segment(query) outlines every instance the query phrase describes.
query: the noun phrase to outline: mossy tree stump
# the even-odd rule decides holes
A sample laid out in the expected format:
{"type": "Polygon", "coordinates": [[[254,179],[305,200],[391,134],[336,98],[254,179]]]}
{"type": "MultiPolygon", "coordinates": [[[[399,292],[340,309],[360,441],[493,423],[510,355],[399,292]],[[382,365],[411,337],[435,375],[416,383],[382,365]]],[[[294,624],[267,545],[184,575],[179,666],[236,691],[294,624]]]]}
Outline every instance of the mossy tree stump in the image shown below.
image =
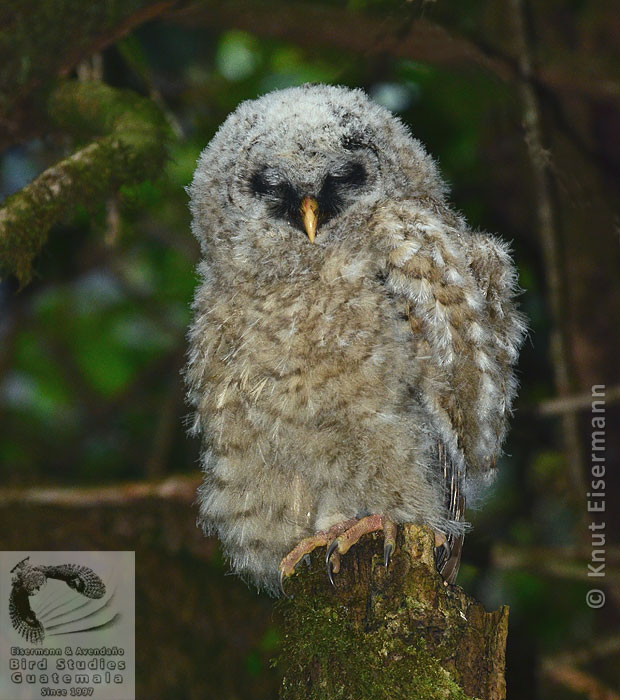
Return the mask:
{"type": "Polygon", "coordinates": [[[500,700],[505,697],[505,651],[508,623],[508,606],[491,613],[457,586],[446,586],[434,566],[434,534],[427,528],[408,525],[399,528],[397,549],[388,568],[383,565],[383,545],[381,533],[366,536],[342,558],[340,572],[334,576],[335,587],[329,583],[326,573],[324,547],[313,552],[310,568],[300,563],[297,575],[285,582],[286,592],[293,598],[281,600],[280,608],[284,623],[284,643],[277,665],[284,677],[280,695],[282,700],[420,700],[459,699],[500,700]]]}

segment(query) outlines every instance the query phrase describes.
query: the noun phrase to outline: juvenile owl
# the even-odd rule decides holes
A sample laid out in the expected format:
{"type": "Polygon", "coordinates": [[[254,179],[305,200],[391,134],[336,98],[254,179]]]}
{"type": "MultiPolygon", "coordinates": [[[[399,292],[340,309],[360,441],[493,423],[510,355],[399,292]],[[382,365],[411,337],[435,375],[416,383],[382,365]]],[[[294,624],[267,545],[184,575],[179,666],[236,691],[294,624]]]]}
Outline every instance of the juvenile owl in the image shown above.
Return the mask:
{"type": "Polygon", "coordinates": [[[194,415],[193,431],[202,435],[204,482],[199,494],[201,521],[207,530],[218,534],[235,571],[273,593],[308,551],[326,544],[329,578],[338,570],[340,556],[366,532],[384,531],[386,566],[394,547],[397,524],[412,522],[431,526],[437,535],[437,566],[447,581],[454,582],[460,558],[466,499],[493,478],[516,385],[513,369],[525,326],[515,307],[516,274],[506,245],[495,237],[470,231],[462,217],[451,209],[435,163],[399,120],[359,91],[321,84],[277,91],[241,105],[230,115],[201,155],[189,190],[194,232],[203,250],[185,378],[194,415]]]}

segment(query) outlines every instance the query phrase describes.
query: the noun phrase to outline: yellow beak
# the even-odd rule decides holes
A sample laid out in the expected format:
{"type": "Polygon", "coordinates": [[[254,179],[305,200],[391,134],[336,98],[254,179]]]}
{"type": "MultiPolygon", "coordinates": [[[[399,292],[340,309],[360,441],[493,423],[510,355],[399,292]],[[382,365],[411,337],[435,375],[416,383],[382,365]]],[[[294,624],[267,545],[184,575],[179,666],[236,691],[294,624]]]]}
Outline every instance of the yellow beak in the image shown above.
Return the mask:
{"type": "Polygon", "coordinates": [[[301,213],[304,226],[311,243],[314,243],[318,221],[318,215],[319,205],[315,198],[305,197],[302,202],[301,207],[301,213]]]}

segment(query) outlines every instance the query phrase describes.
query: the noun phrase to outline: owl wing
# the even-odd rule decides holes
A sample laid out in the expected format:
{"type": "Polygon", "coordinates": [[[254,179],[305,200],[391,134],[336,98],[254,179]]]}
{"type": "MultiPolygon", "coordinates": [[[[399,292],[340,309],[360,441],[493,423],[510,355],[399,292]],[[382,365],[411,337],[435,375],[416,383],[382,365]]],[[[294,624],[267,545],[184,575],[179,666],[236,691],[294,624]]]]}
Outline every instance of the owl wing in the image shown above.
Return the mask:
{"type": "Polygon", "coordinates": [[[28,593],[24,587],[20,585],[13,585],[10,595],[9,602],[9,612],[11,621],[14,628],[28,641],[35,644],[42,643],[44,636],[44,628],[32,610],[30,606],[28,593]]]}
{"type": "Polygon", "coordinates": [[[72,564],[64,564],[52,566],[39,566],[38,568],[49,578],[58,579],[66,582],[68,586],[87,597],[95,599],[101,598],[105,593],[105,585],[98,575],[91,569],[85,566],[72,564]]]}
{"type": "MultiPolygon", "coordinates": [[[[516,273],[505,244],[490,235],[470,233],[455,215],[435,202],[434,208],[423,208],[416,202],[402,202],[378,209],[373,225],[384,254],[383,276],[389,293],[401,299],[404,304],[422,373],[416,387],[418,399],[430,416],[437,432],[437,461],[444,479],[446,509],[450,520],[462,520],[465,507],[465,493],[476,493],[476,482],[492,480],[506,428],[506,424],[516,387],[513,368],[526,327],[513,302],[517,292],[516,273]]],[[[441,564],[450,575],[456,576],[462,538],[451,536],[441,564]]]]}

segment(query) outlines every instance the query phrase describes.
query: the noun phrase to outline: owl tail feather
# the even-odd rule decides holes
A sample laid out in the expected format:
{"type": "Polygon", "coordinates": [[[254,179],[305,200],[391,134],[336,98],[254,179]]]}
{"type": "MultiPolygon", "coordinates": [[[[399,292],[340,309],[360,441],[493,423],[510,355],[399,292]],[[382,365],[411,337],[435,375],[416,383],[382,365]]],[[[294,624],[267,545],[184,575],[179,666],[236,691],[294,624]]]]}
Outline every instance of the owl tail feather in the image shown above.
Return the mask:
{"type": "Polygon", "coordinates": [[[457,576],[460,565],[464,539],[464,535],[450,535],[449,533],[444,544],[436,548],[435,558],[437,569],[447,584],[454,584],[457,576]]]}
{"type": "MultiPolygon", "coordinates": [[[[438,453],[440,464],[442,468],[445,490],[445,506],[449,520],[456,522],[462,522],[465,516],[466,500],[463,488],[464,474],[458,469],[450,458],[446,449],[441,440],[438,444],[438,453]]],[[[447,584],[454,584],[459,570],[464,539],[464,532],[458,533],[448,533],[444,542],[441,546],[436,548],[435,555],[437,569],[447,584]]]]}

